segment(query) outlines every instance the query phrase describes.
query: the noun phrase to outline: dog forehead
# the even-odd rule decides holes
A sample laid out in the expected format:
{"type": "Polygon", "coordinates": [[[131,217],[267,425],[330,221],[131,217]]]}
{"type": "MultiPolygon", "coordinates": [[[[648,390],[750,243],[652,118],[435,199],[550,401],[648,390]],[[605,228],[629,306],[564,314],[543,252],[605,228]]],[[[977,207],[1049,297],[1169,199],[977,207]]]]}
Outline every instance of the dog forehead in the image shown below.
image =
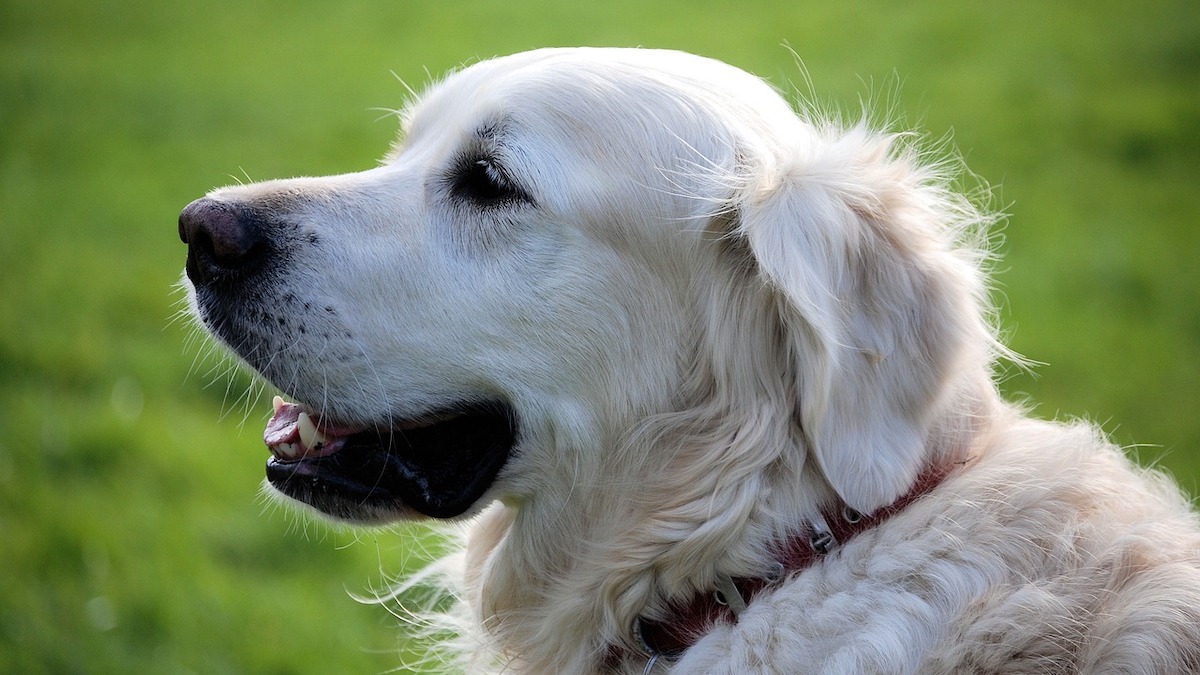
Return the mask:
{"type": "Polygon", "coordinates": [[[728,102],[778,98],[767,84],[746,72],[713,59],[667,50],[604,48],[557,48],[524,52],[480,62],[453,73],[430,89],[409,111],[406,133],[410,139],[422,136],[433,127],[439,135],[451,130],[473,132],[486,124],[503,122],[550,132],[595,131],[598,127],[619,126],[627,134],[640,126],[677,127],[694,124],[697,117],[730,109],[728,102]]]}

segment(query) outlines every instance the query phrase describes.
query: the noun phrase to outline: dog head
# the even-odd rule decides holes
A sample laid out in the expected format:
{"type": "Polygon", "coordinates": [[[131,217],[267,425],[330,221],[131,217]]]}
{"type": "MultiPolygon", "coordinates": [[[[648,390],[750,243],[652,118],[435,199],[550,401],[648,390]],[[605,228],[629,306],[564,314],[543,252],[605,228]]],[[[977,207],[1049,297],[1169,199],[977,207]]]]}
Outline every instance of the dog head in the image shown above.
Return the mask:
{"type": "Polygon", "coordinates": [[[457,518],[496,498],[515,504],[561,500],[655,459],[619,457],[614,450],[643,422],[715,396],[736,405],[767,404],[798,465],[811,457],[831,488],[853,507],[866,513],[904,493],[928,457],[927,438],[964,364],[986,368],[990,331],[976,308],[982,292],[974,254],[955,248],[956,225],[972,221],[974,211],[951,198],[926,171],[892,149],[892,139],[859,130],[839,134],[802,120],[779,95],[755,77],[715,61],[668,51],[577,49],[532,52],[479,63],[450,76],[405,111],[403,137],[377,168],[347,175],[274,181],[219,189],[186,207],[180,218],[191,306],[208,331],[296,403],[279,402],[268,430],[268,481],[282,493],[343,520],[378,523],[418,515],[457,518]]]}

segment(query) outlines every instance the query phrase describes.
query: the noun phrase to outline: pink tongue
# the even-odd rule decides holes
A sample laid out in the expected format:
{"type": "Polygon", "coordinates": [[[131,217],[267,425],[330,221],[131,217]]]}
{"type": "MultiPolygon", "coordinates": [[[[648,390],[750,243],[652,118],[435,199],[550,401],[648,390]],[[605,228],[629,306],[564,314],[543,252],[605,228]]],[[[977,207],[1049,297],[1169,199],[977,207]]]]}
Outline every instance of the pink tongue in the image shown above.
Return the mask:
{"type": "Polygon", "coordinates": [[[284,403],[275,413],[268,422],[264,434],[264,443],[270,447],[285,443],[292,443],[297,442],[299,437],[298,424],[298,418],[303,409],[300,405],[292,403],[284,403]]]}
{"type": "Polygon", "coordinates": [[[336,450],[345,438],[363,431],[362,427],[342,426],[337,425],[327,426],[313,412],[307,412],[311,420],[324,438],[316,447],[308,447],[303,445],[299,428],[299,416],[308,410],[302,405],[288,402],[279,399],[275,403],[277,409],[265,427],[263,438],[268,448],[274,449],[286,444],[298,445],[304,450],[306,455],[316,451],[323,454],[328,454],[336,450]]]}

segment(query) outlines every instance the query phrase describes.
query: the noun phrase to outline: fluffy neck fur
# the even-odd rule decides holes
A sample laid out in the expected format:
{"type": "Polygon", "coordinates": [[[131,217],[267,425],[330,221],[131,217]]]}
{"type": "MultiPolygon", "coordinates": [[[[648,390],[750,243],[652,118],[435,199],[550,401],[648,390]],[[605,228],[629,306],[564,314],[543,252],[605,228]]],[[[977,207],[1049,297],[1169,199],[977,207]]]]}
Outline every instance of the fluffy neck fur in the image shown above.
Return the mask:
{"type": "MultiPolygon", "coordinates": [[[[765,344],[727,341],[697,346],[698,360],[679,389],[688,392],[678,411],[652,415],[630,430],[601,429],[592,443],[577,435],[573,456],[605,458],[604,481],[591,484],[574,477],[567,492],[543,495],[534,503],[495,506],[474,523],[466,549],[465,601],[502,669],[518,672],[599,672],[610,644],[629,644],[635,618],[661,616],[669,601],[711,589],[717,575],[752,576],[765,574],[772,561],[770,549],[798,531],[836,497],[809,448],[795,411],[794,382],[780,376],[779,363],[754,362],[754,354],[781,354],[778,331],[753,331],[765,344]]],[[[958,461],[968,456],[976,425],[999,400],[982,361],[973,369],[957,370],[955,382],[947,382],[925,444],[924,463],[958,461]]],[[[712,304],[740,315],[715,318],[726,325],[750,325],[770,314],[769,298],[728,297],[712,304]]],[[[469,669],[485,669],[496,664],[474,663],[469,669]]]]}
{"type": "MultiPolygon", "coordinates": [[[[775,416],[763,410],[756,419],[703,408],[689,412],[688,434],[664,433],[651,440],[666,458],[653,472],[633,472],[605,486],[578,487],[574,506],[559,509],[555,515],[497,505],[477,522],[467,549],[466,601],[501,662],[519,672],[596,672],[610,644],[628,644],[632,624],[640,614],[651,618],[665,609],[666,600],[709,590],[718,573],[748,576],[766,573],[772,545],[793,534],[833,498],[833,493],[803,449],[768,427],[775,416]],[[709,470],[704,475],[691,475],[678,469],[697,465],[693,453],[705,453],[700,463],[709,470]]],[[[949,415],[931,437],[930,456],[942,455],[941,462],[965,455],[971,431],[970,415],[949,415]]],[[[978,409],[979,399],[965,392],[957,407],[978,409]]]]}

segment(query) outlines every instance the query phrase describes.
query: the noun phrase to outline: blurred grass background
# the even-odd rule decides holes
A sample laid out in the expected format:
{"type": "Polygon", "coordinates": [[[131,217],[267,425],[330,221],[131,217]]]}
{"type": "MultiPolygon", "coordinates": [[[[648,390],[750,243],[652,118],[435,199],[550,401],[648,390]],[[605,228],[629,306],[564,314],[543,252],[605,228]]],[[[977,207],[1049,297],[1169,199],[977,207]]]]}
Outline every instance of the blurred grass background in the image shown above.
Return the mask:
{"type": "Polygon", "coordinates": [[[175,233],[179,208],[212,187],[237,180],[341,172],[373,166],[396,129],[378,109],[401,106],[406,90],[467,61],[539,46],[584,44],[683,48],[730,61],[785,86],[803,79],[784,42],[802,58],[819,99],[855,113],[860,98],[882,95],[894,112],[937,137],[950,133],[973,170],[995,187],[998,203],[1009,213],[999,277],[1006,304],[1002,319],[1017,351],[1046,364],[1031,375],[1013,371],[1004,386],[1011,395],[1030,398],[1045,417],[1088,416],[1174,473],[1195,494],[1200,467],[1200,5],[1192,0],[968,3],[701,1],[562,3],[545,0],[447,3],[270,1],[259,3],[7,0],[0,3],[0,673],[378,673],[401,664],[407,648],[390,614],[349,598],[424,560],[433,541],[422,529],[356,535],[297,522],[266,507],[256,495],[266,454],[259,438],[268,400],[188,341],[186,324],[174,321],[184,250],[175,233]]]}

